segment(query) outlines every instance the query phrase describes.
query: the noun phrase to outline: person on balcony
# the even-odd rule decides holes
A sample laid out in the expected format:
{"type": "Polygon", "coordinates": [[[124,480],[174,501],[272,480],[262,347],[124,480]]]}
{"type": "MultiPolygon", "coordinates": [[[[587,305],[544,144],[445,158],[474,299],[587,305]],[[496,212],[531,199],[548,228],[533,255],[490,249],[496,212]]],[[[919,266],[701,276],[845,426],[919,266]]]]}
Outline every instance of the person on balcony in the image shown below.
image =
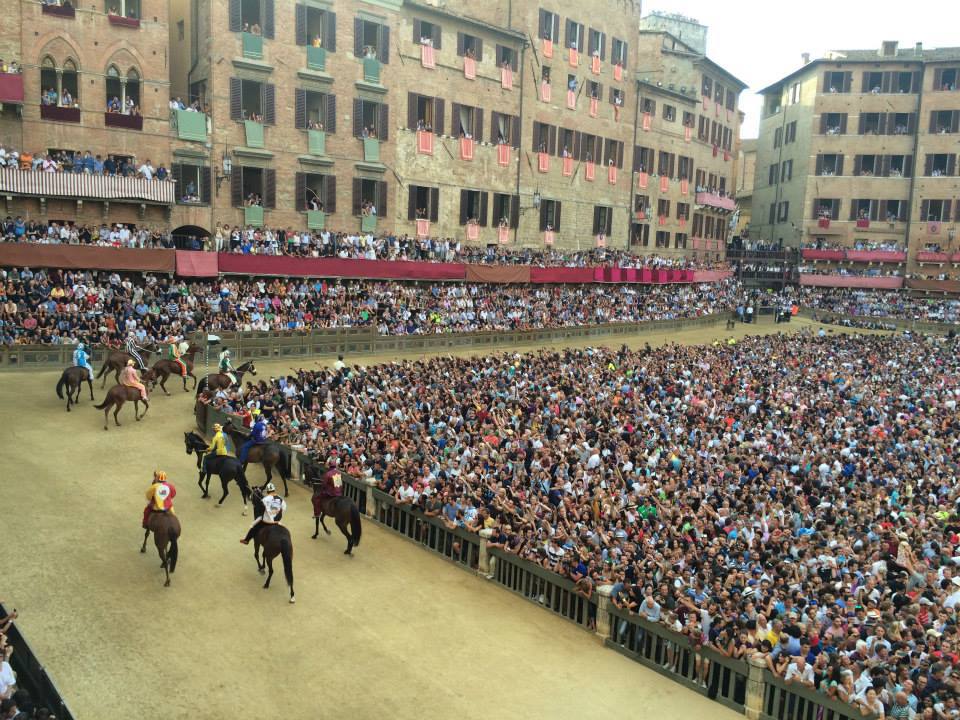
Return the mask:
{"type": "Polygon", "coordinates": [[[119,99],[116,95],[108,101],[106,111],[109,113],[119,113],[121,110],[121,104],[119,99]]]}
{"type": "Polygon", "coordinates": [[[322,40],[321,36],[319,34],[315,35],[312,41],[312,47],[318,48],[322,47],[322,40]]]}
{"type": "Polygon", "coordinates": [[[74,100],[71,94],[68,89],[64,88],[61,94],[60,99],[60,107],[71,108],[74,106],[74,100]]]}
{"type": "Polygon", "coordinates": [[[153,180],[154,178],[155,171],[153,167],[149,158],[138,168],[137,172],[143,179],[148,180],[153,180]]]}

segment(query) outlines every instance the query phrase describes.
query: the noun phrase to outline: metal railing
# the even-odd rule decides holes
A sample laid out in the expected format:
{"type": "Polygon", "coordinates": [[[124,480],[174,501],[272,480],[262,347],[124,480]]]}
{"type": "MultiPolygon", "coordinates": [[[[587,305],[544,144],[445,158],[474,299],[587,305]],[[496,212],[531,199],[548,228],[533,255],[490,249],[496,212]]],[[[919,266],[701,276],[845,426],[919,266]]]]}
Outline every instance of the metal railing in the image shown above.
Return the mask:
{"type": "Polygon", "coordinates": [[[858,708],[798,684],[788,684],[768,670],[763,670],[763,703],[760,715],[761,720],[869,720],[877,716],[873,714],[864,716],[858,708]]]}

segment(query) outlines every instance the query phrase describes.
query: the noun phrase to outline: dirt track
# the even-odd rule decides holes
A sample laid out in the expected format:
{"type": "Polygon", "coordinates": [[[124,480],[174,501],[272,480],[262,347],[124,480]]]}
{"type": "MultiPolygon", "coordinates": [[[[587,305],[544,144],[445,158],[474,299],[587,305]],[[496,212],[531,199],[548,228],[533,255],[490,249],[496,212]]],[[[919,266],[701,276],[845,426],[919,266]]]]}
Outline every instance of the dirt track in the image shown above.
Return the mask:
{"type": "MultiPolygon", "coordinates": [[[[232,493],[222,510],[199,498],[193,460],[184,453],[181,432],[192,428],[193,394],[155,395],[148,416],[138,424],[129,405],[120,413],[123,427],[102,431],[103,413],[92,409],[88,394],[69,415],[53,391],[60,372],[0,374],[0,405],[7,415],[0,431],[0,493],[5,511],[1,526],[3,601],[21,611],[18,622],[80,720],[124,718],[460,718],[710,717],[714,720],[741,717],[606,649],[589,635],[523,599],[455,567],[367,521],[355,559],[345,558],[340,534],[313,541],[307,490],[292,487],[286,522],[294,535],[297,604],[290,607],[279,562],[272,589],[264,591],[249,550],[238,543],[251,518],[241,517],[239,496],[232,493]],[[177,487],[176,509],[183,525],[180,563],[170,589],[162,588],[162,573],[151,541],[147,556],[138,553],[143,495],[154,468],[163,468],[177,487]]],[[[628,338],[629,343],[673,341],[702,342],[731,335],[721,329],[628,338]]],[[[260,375],[285,371],[290,362],[260,365],[260,375]]],[[[386,358],[362,357],[347,360],[368,363],[386,358]]],[[[802,320],[782,329],[810,327],[802,320]]]]}

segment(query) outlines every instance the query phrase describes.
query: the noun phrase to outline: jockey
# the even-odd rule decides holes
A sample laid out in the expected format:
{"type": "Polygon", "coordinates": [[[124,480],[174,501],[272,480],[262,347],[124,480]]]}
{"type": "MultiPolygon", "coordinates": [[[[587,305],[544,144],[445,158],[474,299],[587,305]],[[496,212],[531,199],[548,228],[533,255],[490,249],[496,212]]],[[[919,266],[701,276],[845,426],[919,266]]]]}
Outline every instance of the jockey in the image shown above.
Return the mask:
{"type": "Polygon", "coordinates": [[[146,366],[139,352],[139,351],[144,349],[138,345],[137,345],[135,336],[133,332],[129,332],[125,341],[125,351],[134,359],[141,370],[146,370],[146,366]]]}
{"type": "Polygon", "coordinates": [[[258,408],[254,408],[251,413],[254,420],[249,437],[244,444],[240,447],[239,459],[244,465],[247,461],[247,457],[251,448],[255,446],[265,444],[268,436],[268,427],[266,421],[258,408]]]}
{"type": "Polygon", "coordinates": [[[180,368],[180,373],[183,378],[187,377],[187,368],[181,357],[181,348],[176,337],[170,335],[165,342],[169,347],[168,354],[168,358],[177,364],[180,368]]]}
{"type": "Polygon", "coordinates": [[[227,442],[222,427],[219,423],[215,423],[213,426],[215,432],[210,442],[205,451],[202,461],[204,472],[208,472],[208,465],[211,459],[215,457],[232,457],[232,453],[227,449],[227,442]]]}
{"type": "Polygon", "coordinates": [[[146,494],[146,498],[148,502],[143,514],[142,528],[147,529],[151,514],[155,512],[169,512],[174,515],[173,500],[176,494],[176,490],[172,483],[167,481],[165,472],[155,470],[152,483],[146,494]]]}
{"type": "Polygon", "coordinates": [[[332,498],[337,498],[342,496],[342,482],[340,470],[336,466],[336,459],[331,456],[328,460],[328,469],[323,476],[320,482],[315,488],[312,500],[314,511],[314,518],[319,517],[322,511],[322,506],[325,501],[332,498]]]}
{"type": "Polygon", "coordinates": [[[139,390],[141,398],[145,401],[148,399],[147,395],[147,391],[143,383],[141,382],[133,359],[129,359],[126,366],[121,370],[119,378],[121,384],[125,386],[133,387],[139,390]]]}
{"type": "Polygon", "coordinates": [[[275,486],[271,483],[267,483],[265,487],[266,494],[262,499],[264,509],[261,517],[256,518],[246,535],[240,542],[247,545],[260,529],[267,525],[279,524],[282,518],[282,514],[286,509],[286,502],[276,492],[275,486]]]}
{"type": "Polygon", "coordinates": [[[234,370],[231,359],[231,353],[229,349],[224,349],[219,356],[219,372],[229,377],[230,381],[232,385],[237,385],[237,379],[233,372],[234,370]]]}
{"type": "Polygon", "coordinates": [[[82,343],[79,343],[73,355],[74,366],[83,367],[88,370],[90,380],[94,379],[94,372],[89,360],[89,355],[86,350],[86,346],[82,343]]]}

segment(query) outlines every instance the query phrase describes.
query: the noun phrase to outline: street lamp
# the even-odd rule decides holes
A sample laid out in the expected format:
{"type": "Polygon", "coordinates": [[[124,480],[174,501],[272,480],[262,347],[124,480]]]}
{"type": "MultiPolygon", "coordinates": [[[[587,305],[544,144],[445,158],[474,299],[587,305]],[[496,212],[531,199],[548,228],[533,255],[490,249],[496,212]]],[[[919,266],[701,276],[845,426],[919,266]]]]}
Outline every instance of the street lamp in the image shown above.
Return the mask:
{"type": "Polygon", "coordinates": [[[225,151],[222,158],[222,174],[216,174],[216,190],[218,195],[222,182],[226,179],[230,178],[232,175],[232,160],[228,154],[225,151]]]}

